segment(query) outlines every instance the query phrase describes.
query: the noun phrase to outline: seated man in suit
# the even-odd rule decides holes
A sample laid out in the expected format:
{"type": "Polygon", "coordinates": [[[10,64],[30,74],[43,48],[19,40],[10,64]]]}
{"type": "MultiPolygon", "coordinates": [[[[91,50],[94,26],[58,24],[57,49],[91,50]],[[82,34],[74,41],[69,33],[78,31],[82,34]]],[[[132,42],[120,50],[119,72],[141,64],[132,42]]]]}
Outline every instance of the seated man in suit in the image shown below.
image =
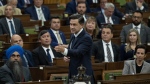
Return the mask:
{"type": "MultiPolygon", "coordinates": [[[[28,50],[23,49],[24,53],[23,51],[23,55],[22,58],[23,56],[22,61],[22,65],[26,67],[33,67],[34,66],[34,62],[32,57],[32,53],[28,50]]],[[[17,44],[21,46],[22,48],[23,46],[23,39],[18,35],[16,34],[12,36],[11,39],[11,45],[16,45],[17,44]]],[[[7,60],[5,53],[4,51],[4,53],[3,57],[4,55],[3,59],[6,60],[7,60]]]]}
{"type": "Polygon", "coordinates": [[[3,6],[7,4],[7,0],[0,0],[0,6],[3,6]]]}
{"type": "Polygon", "coordinates": [[[24,51],[23,50],[21,46],[17,45],[12,45],[14,46],[9,47],[6,52],[6,56],[8,60],[9,59],[6,64],[5,64],[1,67],[0,68],[0,83],[3,84],[15,84],[17,82],[26,82],[31,81],[31,77],[30,72],[28,68],[22,66],[22,59],[21,59],[23,56],[24,51]]]}
{"type": "Polygon", "coordinates": [[[34,62],[36,66],[41,65],[52,65],[53,61],[53,58],[59,57],[63,57],[64,56],[60,53],[56,52],[53,48],[53,47],[50,46],[52,38],[51,40],[51,38],[50,34],[47,30],[43,30],[39,33],[38,37],[39,41],[41,44],[42,45],[33,50],[32,54],[34,61],[34,62]]]}
{"type": "Polygon", "coordinates": [[[90,9],[89,5],[87,4],[86,0],[74,0],[70,1],[70,2],[66,4],[66,7],[65,12],[70,13],[68,14],[73,14],[77,13],[76,8],[78,2],[86,2],[86,9],[87,7],[86,13],[90,13],[91,12],[90,9]]]}
{"type": "Polygon", "coordinates": [[[133,60],[128,60],[124,62],[124,67],[122,73],[124,75],[131,75],[141,73],[150,73],[150,66],[149,68],[150,64],[145,61],[144,60],[144,59],[146,56],[147,51],[146,46],[142,45],[137,45],[135,49],[134,55],[137,57],[133,60]]]}
{"type": "MultiPolygon", "coordinates": [[[[99,0],[100,2],[100,4],[98,8],[96,8],[94,12],[99,12],[103,14],[104,14],[105,4],[108,3],[108,0],[99,0]]],[[[123,16],[123,13],[122,13],[115,7],[113,14],[115,16],[120,17],[118,18],[123,18],[124,14],[123,16]]]]}
{"type": "Polygon", "coordinates": [[[17,7],[21,9],[25,9],[30,3],[30,5],[33,4],[33,0],[18,0],[18,2],[17,7]]]}
{"type": "Polygon", "coordinates": [[[5,34],[9,34],[11,36],[14,34],[25,34],[25,32],[22,24],[20,20],[16,18],[13,18],[14,8],[12,6],[8,5],[5,7],[5,17],[0,19],[0,35],[5,34]]]}
{"type": "Polygon", "coordinates": [[[104,13],[99,14],[97,17],[96,17],[99,28],[103,27],[102,26],[102,24],[107,24],[105,23],[112,24],[119,24],[120,19],[117,17],[113,15],[115,7],[114,4],[110,3],[106,3],[105,6],[104,13]]]}
{"type": "Polygon", "coordinates": [[[13,7],[13,11],[14,13],[12,14],[17,15],[22,15],[21,10],[18,8],[16,8],[18,1],[16,0],[7,0],[7,4],[3,6],[0,7],[0,15],[5,15],[5,9],[6,5],[11,5],[13,7]]]}
{"type": "Polygon", "coordinates": [[[31,6],[25,9],[25,13],[28,14],[30,14],[30,18],[33,20],[40,20],[45,21],[50,20],[50,12],[49,8],[43,5],[43,0],[34,0],[34,5],[31,6]]]}
{"type": "Polygon", "coordinates": [[[65,34],[61,31],[60,30],[61,23],[60,22],[60,18],[56,16],[57,17],[52,17],[50,23],[50,29],[48,30],[50,34],[52,39],[51,46],[54,47],[58,45],[62,45],[62,44],[66,45],[67,44],[65,34]]]}
{"type": "Polygon", "coordinates": [[[113,38],[113,30],[111,26],[109,25],[107,25],[102,28],[102,32],[101,35],[102,39],[96,42],[94,42],[92,49],[92,56],[96,57],[95,58],[95,62],[113,62],[120,61],[120,54],[119,47],[115,44],[111,42],[111,38],[113,38]]]}
{"type": "Polygon", "coordinates": [[[126,37],[129,30],[133,28],[137,29],[140,35],[141,43],[144,44],[149,43],[150,41],[150,31],[149,33],[150,29],[150,28],[143,24],[142,21],[143,17],[143,13],[140,11],[138,10],[134,12],[132,18],[132,23],[129,24],[124,26],[123,27],[120,34],[122,44],[123,43],[127,42],[126,41],[126,37]]]}
{"type": "Polygon", "coordinates": [[[125,13],[127,13],[128,14],[133,12],[137,10],[146,11],[150,10],[148,9],[148,5],[143,1],[145,0],[133,0],[130,2],[126,3],[125,9],[125,13]]]}

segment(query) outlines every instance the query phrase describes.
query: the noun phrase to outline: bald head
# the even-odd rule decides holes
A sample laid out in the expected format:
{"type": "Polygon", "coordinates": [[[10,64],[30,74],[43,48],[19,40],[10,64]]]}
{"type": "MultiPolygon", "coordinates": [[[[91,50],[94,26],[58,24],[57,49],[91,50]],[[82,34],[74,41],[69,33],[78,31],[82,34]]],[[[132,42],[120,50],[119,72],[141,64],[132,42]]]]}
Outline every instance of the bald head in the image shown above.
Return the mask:
{"type": "Polygon", "coordinates": [[[23,41],[21,37],[18,35],[16,34],[12,36],[11,39],[11,45],[17,44],[21,46],[22,48],[23,46],[23,41]]]}
{"type": "Polygon", "coordinates": [[[10,5],[14,8],[16,8],[18,1],[19,0],[7,0],[7,5],[10,5]]]}

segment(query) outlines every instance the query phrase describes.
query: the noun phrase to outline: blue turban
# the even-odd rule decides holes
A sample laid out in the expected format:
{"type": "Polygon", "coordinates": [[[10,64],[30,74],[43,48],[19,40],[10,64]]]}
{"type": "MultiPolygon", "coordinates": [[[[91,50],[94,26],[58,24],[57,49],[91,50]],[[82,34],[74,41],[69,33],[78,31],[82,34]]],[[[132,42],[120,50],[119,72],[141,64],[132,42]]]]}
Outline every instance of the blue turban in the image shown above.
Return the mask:
{"type": "Polygon", "coordinates": [[[9,59],[14,52],[18,52],[20,55],[20,57],[24,57],[23,56],[24,51],[21,46],[17,45],[13,45],[7,49],[6,54],[7,59],[9,59]]]}

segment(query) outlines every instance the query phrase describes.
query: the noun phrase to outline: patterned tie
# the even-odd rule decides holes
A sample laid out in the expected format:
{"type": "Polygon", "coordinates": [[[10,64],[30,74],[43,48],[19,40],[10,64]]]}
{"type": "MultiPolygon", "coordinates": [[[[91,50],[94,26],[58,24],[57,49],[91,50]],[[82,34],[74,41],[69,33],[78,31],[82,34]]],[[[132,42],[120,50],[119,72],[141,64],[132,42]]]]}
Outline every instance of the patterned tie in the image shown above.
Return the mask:
{"type": "Polygon", "coordinates": [[[63,44],[60,36],[59,31],[56,31],[56,33],[58,40],[58,44],[63,44]]]}
{"type": "Polygon", "coordinates": [[[13,36],[15,34],[14,25],[13,27],[12,21],[8,21],[10,22],[11,30],[13,32],[11,32],[13,36]]]}
{"type": "Polygon", "coordinates": [[[135,28],[138,32],[140,34],[138,30],[138,29],[137,25],[135,28]]]}
{"type": "Polygon", "coordinates": [[[112,62],[112,58],[111,53],[109,46],[109,44],[106,44],[107,48],[105,49],[107,49],[107,53],[108,61],[111,62],[112,62]]]}
{"type": "Polygon", "coordinates": [[[45,50],[47,51],[47,54],[49,62],[52,63],[52,61],[49,51],[50,49],[45,50]]]}
{"type": "Polygon", "coordinates": [[[42,13],[42,10],[40,9],[38,9],[39,16],[39,20],[45,21],[44,20],[42,13]]]}
{"type": "Polygon", "coordinates": [[[109,17],[107,17],[107,23],[110,23],[109,17]]]}

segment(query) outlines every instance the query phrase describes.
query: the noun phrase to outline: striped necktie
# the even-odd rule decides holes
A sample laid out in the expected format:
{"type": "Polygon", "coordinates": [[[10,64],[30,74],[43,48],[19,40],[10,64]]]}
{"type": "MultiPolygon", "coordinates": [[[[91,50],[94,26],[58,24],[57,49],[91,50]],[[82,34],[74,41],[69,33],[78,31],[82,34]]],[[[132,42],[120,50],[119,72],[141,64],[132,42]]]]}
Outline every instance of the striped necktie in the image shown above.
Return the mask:
{"type": "Polygon", "coordinates": [[[112,62],[112,58],[111,53],[109,46],[109,44],[106,44],[107,48],[106,46],[107,51],[107,55],[109,63],[110,62],[112,62]]]}

